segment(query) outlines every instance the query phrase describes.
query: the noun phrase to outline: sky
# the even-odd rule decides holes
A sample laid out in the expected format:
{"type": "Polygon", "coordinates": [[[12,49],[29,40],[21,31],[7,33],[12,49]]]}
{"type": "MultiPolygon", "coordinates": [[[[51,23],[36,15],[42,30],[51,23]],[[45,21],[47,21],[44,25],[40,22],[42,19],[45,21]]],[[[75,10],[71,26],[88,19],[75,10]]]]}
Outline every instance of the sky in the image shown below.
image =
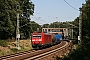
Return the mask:
{"type": "Polygon", "coordinates": [[[31,16],[31,21],[35,21],[37,23],[41,25],[45,24],[49,24],[57,21],[58,22],[75,21],[73,20],[78,17],[80,13],[79,8],[82,7],[82,4],[85,3],[85,0],[64,0],[66,1],[62,0],[31,0],[33,3],[34,5],[35,3],[35,7],[33,16],[31,16]],[[72,6],[70,6],[65,2],[67,2],[72,6]]]}

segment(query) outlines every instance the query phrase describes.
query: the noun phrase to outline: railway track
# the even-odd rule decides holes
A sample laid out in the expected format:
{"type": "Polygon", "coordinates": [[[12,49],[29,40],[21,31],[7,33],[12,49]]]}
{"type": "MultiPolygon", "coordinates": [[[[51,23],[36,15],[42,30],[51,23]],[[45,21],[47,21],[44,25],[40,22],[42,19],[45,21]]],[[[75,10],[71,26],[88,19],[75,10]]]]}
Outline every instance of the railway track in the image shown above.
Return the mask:
{"type": "Polygon", "coordinates": [[[54,54],[59,52],[60,51],[67,49],[69,45],[68,42],[64,41],[63,40],[60,44],[53,46],[52,47],[40,50],[35,51],[37,50],[32,50],[23,52],[19,52],[14,54],[9,55],[0,57],[0,60],[41,60],[48,56],[52,56],[54,54]]]}

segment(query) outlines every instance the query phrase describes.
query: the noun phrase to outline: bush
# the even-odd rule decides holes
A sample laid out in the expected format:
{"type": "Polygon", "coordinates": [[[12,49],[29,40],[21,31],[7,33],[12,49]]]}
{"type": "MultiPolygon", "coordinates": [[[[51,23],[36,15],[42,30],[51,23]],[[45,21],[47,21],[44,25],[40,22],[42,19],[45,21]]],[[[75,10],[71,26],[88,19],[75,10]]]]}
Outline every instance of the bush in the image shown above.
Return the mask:
{"type": "Polygon", "coordinates": [[[0,40],[0,46],[7,47],[8,45],[7,41],[5,40],[0,40]]]}
{"type": "Polygon", "coordinates": [[[78,40],[76,38],[74,41],[73,39],[73,44],[78,44],[78,40]]]}
{"type": "Polygon", "coordinates": [[[19,51],[25,51],[26,49],[22,46],[20,46],[21,50],[19,51]]]}
{"type": "Polygon", "coordinates": [[[10,50],[14,51],[12,52],[17,52],[19,50],[16,48],[11,48],[10,50]]]}

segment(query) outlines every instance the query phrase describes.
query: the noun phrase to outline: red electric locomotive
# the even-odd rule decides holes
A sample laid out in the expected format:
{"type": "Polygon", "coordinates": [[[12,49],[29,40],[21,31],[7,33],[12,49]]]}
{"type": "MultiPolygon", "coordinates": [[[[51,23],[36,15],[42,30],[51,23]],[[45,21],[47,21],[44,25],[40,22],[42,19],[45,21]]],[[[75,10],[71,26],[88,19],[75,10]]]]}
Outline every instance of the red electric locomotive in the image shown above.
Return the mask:
{"type": "Polygon", "coordinates": [[[32,35],[32,41],[31,39],[32,43],[32,47],[35,48],[39,48],[45,45],[47,45],[51,43],[52,43],[52,36],[53,35],[42,32],[33,32],[32,35]]]}

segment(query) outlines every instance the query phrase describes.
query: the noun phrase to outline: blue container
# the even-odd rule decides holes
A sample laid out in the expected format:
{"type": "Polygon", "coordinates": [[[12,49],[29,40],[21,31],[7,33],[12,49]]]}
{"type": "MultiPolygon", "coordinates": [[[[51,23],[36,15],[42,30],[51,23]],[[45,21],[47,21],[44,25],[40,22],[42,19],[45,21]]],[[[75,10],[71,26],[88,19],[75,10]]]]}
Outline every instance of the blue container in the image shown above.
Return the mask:
{"type": "Polygon", "coordinates": [[[62,35],[58,34],[55,34],[56,38],[56,42],[62,40],[62,35]]]}

